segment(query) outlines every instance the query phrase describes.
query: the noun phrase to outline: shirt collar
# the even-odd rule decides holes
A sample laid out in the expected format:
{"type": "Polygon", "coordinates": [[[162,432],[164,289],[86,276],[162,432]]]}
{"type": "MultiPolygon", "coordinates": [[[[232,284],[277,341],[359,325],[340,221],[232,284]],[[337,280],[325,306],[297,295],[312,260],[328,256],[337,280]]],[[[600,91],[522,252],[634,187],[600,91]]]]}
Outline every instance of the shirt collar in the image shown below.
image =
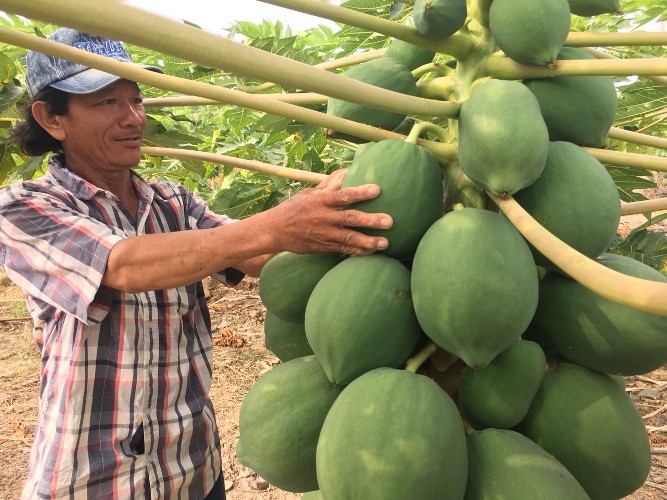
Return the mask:
{"type": "MultiPolygon", "coordinates": [[[[99,194],[105,196],[111,193],[93,184],[67,169],[64,155],[60,154],[55,154],[50,157],[48,164],[48,173],[55,182],[76,197],[82,200],[90,200],[99,194]]],[[[151,203],[155,193],[148,183],[137,173],[131,170],[132,180],[139,197],[149,203],[151,203]]]]}

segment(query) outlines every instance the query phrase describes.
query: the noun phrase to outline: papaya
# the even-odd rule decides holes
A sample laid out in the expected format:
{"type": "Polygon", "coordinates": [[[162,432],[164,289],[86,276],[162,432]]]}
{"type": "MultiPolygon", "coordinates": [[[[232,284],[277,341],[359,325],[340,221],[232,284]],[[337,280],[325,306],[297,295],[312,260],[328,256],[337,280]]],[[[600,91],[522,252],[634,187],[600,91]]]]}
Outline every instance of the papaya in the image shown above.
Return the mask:
{"type": "Polygon", "coordinates": [[[374,199],[353,204],[353,208],[367,212],[388,213],[393,217],[393,226],[388,229],[375,229],[359,228],[358,230],[367,234],[385,236],[390,244],[382,253],[400,259],[411,259],[419,241],[430,225],[443,214],[443,178],[442,171],[435,157],[431,152],[416,144],[397,139],[387,139],[368,145],[364,148],[363,155],[356,156],[343,181],[342,187],[357,186],[370,183],[378,184],[381,188],[381,194],[374,199]]]}
{"type": "Polygon", "coordinates": [[[415,0],[413,8],[412,18],[416,29],[420,34],[427,38],[434,40],[439,40],[449,37],[463,27],[467,16],[467,7],[466,0],[415,0]]]}
{"type": "MultiPolygon", "coordinates": [[[[519,204],[549,231],[576,250],[593,259],[597,257],[607,249],[615,237],[620,218],[621,205],[617,187],[608,171],[597,159],[580,147],[568,142],[558,141],[550,143],[545,167],[539,179],[530,186],[516,193],[514,197],[519,204]]],[[[553,264],[531,245],[536,264],[553,269],[553,264]]]]}
{"type": "Polygon", "coordinates": [[[302,499],[303,500],[323,500],[323,496],[319,490],[315,490],[313,491],[307,492],[303,494],[302,499]]]}
{"type": "Polygon", "coordinates": [[[535,342],[519,339],[506,350],[502,352],[484,368],[475,370],[468,366],[464,367],[459,386],[459,399],[467,420],[476,428],[511,428],[520,422],[526,414],[543,378],[546,367],[546,358],[540,346],[535,342]]]}
{"type": "Polygon", "coordinates": [[[305,332],[305,327],[303,323],[293,323],[283,320],[267,309],[264,324],[264,339],[265,347],[275,355],[280,361],[285,362],[295,358],[314,354],[308,343],[305,332]]]}
{"type": "Polygon", "coordinates": [[[499,48],[510,58],[522,64],[545,66],[553,62],[562,48],[570,30],[570,12],[568,0],[556,0],[528,2],[521,0],[493,0],[489,12],[490,31],[499,48]]]}
{"type": "MultiPolygon", "coordinates": [[[[539,337],[557,350],[563,357],[594,370],[619,375],[635,375],[651,372],[667,363],[667,317],[638,310],[610,301],[592,292],[575,281],[556,273],[548,273],[540,283],[538,307],[533,320],[534,330],[539,337]]],[[[604,266],[626,275],[652,281],[667,282],[667,276],[645,264],[630,257],[612,254],[603,254],[596,260],[604,266]]]]}
{"type": "Polygon", "coordinates": [[[236,448],[236,454],[240,462],[254,471],[271,484],[286,491],[305,492],[318,489],[315,460],[317,443],[323,421],[341,390],[330,383],[315,356],[305,356],[280,364],[260,377],[251,387],[244,398],[239,415],[239,438],[236,448]]]}
{"type": "Polygon", "coordinates": [[[498,213],[476,208],[465,208],[445,214],[429,228],[418,245],[412,265],[411,284],[415,312],[423,331],[436,345],[460,358],[471,368],[483,368],[518,339],[529,324],[537,306],[538,295],[538,275],[529,247],[511,223],[498,213]]]}
{"type": "Polygon", "coordinates": [[[332,499],[397,500],[411,499],[430,500],[459,500],[463,498],[467,476],[467,453],[463,425],[453,400],[430,378],[404,370],[381,367],[363,374],[345,387],[327,415],[321,430],[316,452],[317,478],[323,498],[332,499]]]}
{"type": "MultiPolygon", "coordinates": [[[[536,97],[549,133],[550,141],[565,141],[588,147],[601,148],[605,145],[608,133],[615,119],[617,107],[617,95],[613,80],[610,76],[599,76],[583,75],[533,79],[525,80],[524,83],[536,97]]],[[[581,48],[565,47],[558,54],[558,60],[576,60],[595,59],[594,55],[581,48]]]]}
{"type": "Polygon", "coordinates": [[[475,87],[470,96],[461,106],[458,123],[459,129],[458,155],[461,167],[466,175],[478,185],[498,196],[510,195],[534,182],[540,175],[545,165],[549,141],[547,128],[542,116],[537,100],[524,84],[516,81],[488,80],[475,87]]]}
{"type": "Polygon", "coordinates": [[[586,500],[590,498],[574,476],[555,458],[533,442],[521,434],[512,430],[490,428],[482,430],[474,431],[467,435],[468,461],[468,481],[464,500],[485,500],[490,498],[520,500],[586,500]]]}
{"type": "Polygon", "coordinates": [[[583,17],[590,17],[606,13],[616,13],[620,11],[620,0],[568,0],[571,13],[583,17]]]}
{"type": "Polygon", "coordinates": [[[341,261],[341,257],[333,253],[307,254],[298,254],[290,252],[280,252],[272,257],[264,266],[260,272],[258,290],[260,298],[264,306],[274,314],[285,321],[296,323],[304,323],[306,305],[313,288],[325,273],[341,261]]]}
{"type": "Polygon", "coordinates": [[[535,442],[565,466],[593,500],[607,500],[624,498],[642,485],[648,476],[651,462],[651,450],[645,426],[641,416],[630,397],[617,381],[607,375],[568,361],[552,360],[540,388],[526,417],[515,429],[535,442]]]}
{"type": "MultiPolygon", "coordinates": [[[[352,67],[344,73],[346,77],[385,89],[413,96],[417,94],[417,87],[415,79],[408,68],[393,58],[382,57],[364,62],[352,67]]],[[[407,115],[401,113],[374,108],[333,98],[329,98],[327,105],[327,114],[389,130],[395,129],[407,115]]],[[[330,137],[337,138],[337,132],[331,132],[330,137]]]]}
{"type": "Polygon", "coordinates": [[[306,336],[313,351],[322,365],[330,381],[338,385],[345,385],[367,371],[381,366],[396,367],[405,362],[422,334],[414,312],[410,288],[410,271],[396,259],[380,254],[363,256],[351,256],[329,271],[315,287],[307,304],[305,322],[306,336]]]}
{"type": "Polygon", "coordinates": [[[435,51],[398,39],[393,39],[384,53],[383,57],[394,59],[412,71],[421,66],[431,63],[435,56],[435,51]]]}

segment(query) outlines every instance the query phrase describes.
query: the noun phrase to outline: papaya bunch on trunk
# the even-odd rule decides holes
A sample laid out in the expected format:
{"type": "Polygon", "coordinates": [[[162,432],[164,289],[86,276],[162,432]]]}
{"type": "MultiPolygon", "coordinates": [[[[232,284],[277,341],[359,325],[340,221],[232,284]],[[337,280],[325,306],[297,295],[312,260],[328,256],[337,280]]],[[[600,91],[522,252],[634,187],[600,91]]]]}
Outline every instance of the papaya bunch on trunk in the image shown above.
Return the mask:
{"type": "MultiPolygon", "coordinates": [[[[440,98],[461,104],[456,117],[444,119],[391,113],[331,98],[327,113],[393,131],[403,118],[413,127],[402,134],[357,146],[343,186],[377,183],[383,191],[377,199],[355,205],[358,210],[390,213],[396,222],[392,229],[367,232],[386,235],[390,243],[385,251],[372,256],[329,259],[317,274],[294,258],[273,257],[284,269],[273,275],[271,261],[260,279],[260,291],[275,287],[279,305],[266,296],[267,314],[294,302],[310,349],[305,355],[320,364],[335,398],[323,420],[318,412],[312,422],[320,429],[314,453],[308,448],[312,489],[303,498],[344,499],[621,498],[641,487],[650,469],[650,447],[641,416],[624,389],[623,376],[646,373],[667,362],[667,307],[607,297],[587,281],[602,267],[641,286],[667,284],[666,276],[638,260],[609,253],[622,214],[619,189],[594,148],[604,147],[616,114],[616,91],[611,75],[495,78],[484,63],[495,58],[526,67],[557,68],[560,61],[594,61],[590,51],[565,46],[572,14],[589,16],[619,10],[616,2],[561,0],[533,2],[514,0],[464,3],[446,0],[414,3],[412,19],[416,30],[428,40],[446,39],[456,34],[476,38],[475,50],[451,64],[446,54],[393,38],[384,57],[349,70],[344,75],[414,96],[416,88],[446,89],[440,98]],[[430,66],[438,73],[413,87],[405,75],[413,71],[417,81],[430,66]],[[454,145],[458,154],[445,157],[434,143],[454,145]],[[446,71],[438,70],[438,59],[449,62],[446,71]],[[572,259],[588,263],[582,272],[572,259]],[[552,249],[550,237],[561,245],[552,249]]],[[[241,422],[243,453],[262,442],[250,443],[250,424],[241,422]]],[[[278,421],[295,418],[291,411],[272,415],[278,421]]],[[[290,483],[279,478],[281,460],[276,462],[277,485],[290,483]]],[[[258,397],[253,393],[243,420],[258,397]]]]}

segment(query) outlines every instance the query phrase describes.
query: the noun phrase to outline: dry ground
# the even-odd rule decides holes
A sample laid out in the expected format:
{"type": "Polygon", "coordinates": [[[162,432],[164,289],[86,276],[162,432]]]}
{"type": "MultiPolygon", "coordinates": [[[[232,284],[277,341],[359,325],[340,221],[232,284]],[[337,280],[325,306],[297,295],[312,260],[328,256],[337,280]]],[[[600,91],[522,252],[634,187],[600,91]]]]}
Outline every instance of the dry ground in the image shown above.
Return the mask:
{"type": "MultiPolygon", "coordinates": [[[[213,385],[211,395],[217,410],[225,459],[224,471],[230,500],[277,500],[296,499],[302,496],[281,491],[268,485],[235,459],[235,444],[238,437],[238,414],[244,395],[258,377],[279,362],[263,345],[263,323],[265,311],[259,299],[256,280],[247,280],[235,289],[228,289],[207,280],[210,293],[209,301],[216,343],[213,385]]],[[[26,466],[37,414],[39,359],[31,337],[31,323],[26,313],[21,294],[0,270],[0,499],[17,499],[26,473],[26,466]]],[[[634,500],[667,500],[667,366],[643,376],[628,377],[627,389],[643,416],[653,445],[652,469],[644,486],[628,498],[634,500]]],[[[642,221],[626,219],[621,230],[642,221]]]]}

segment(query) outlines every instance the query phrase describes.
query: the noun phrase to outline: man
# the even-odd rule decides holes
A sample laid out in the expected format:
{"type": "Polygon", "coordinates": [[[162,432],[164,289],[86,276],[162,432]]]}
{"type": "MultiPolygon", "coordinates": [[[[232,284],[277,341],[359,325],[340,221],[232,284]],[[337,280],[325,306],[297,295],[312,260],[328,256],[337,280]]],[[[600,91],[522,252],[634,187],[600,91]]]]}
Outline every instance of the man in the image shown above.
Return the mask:
{"type": "MultiPolygon", "coordinates": [[[[246,273],[256,277],[269,257],[279,251],[367,254],[386,247],[386,238],[366,236],[350,227],[388,228],[393,221],[386,214],[368,214],[345,208],[349,204],[379,195],[379,188],[373,185],[340,189],[344,172],[335,172],[317,187],[307,189],[272,209],[237,222],[211,212],[204,202],[174,183],[147,183],[131,170],[140,160],[140,145],[146,119],[137,83],[32,51],[27,56],[26,83],[32,102],[15,134],[26,154],[52,153],[47,174],[36,180],[14,184],[0,191],[0,261],[9,277],[23,289],[34,324],[34,336],[42,354],[40,413],[23,498],[224,498],[220,446],[213,407],[208,396],[212,362],[211,331],[201,281],[209,274],[234,287],[246,273]]],[[[51,39],[132,64],[121,43],[62,28],[51,39]]]]}

